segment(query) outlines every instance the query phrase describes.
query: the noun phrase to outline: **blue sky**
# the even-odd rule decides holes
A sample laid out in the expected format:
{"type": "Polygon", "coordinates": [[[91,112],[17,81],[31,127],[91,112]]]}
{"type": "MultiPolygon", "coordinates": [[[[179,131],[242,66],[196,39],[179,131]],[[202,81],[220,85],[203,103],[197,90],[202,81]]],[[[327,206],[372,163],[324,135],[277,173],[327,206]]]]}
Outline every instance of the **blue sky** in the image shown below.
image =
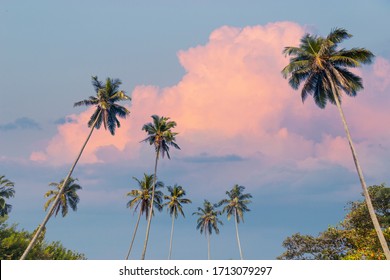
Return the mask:
{"type": "MultiPolygon", "coordinates": [[[[180,217],[176,222],[173,259],[207,259],[207,241],[196,229],[196,217],[191,215],[206,200],[218,202],[234,184],[243,185],[253,196],[250,210],[239,228],[245,259],[274,259],[283,252],[282,243],[286,237],[296,232],[315,234],[342,220],[345,214],[344,207],[348,201],[359,199],[361,190],[337,111],[330,105],[324,110],[317,109],[310,99],[302,105],[298,92],[294,92],[279,73],[284,62],[281,48],[291,42],[297,42],[304,31],[325,35],[334,27],[344,27],[355,36],[344,43],[344,47],[366,47],[376,55],[375,63],[360,70],[366,89],[354,100],[345,100],[345,110],[368,183],[377,184],[390,181],[387,168],[390,154],[390,131],[384,126],[388,119],[390,59],[390,36],[386,28],[390,22],[388,1],[178,1],[13,1],[3,0],[0,9],[0,76],[1,86],[0,121],[0,173],[15,182],[16,196],[9,202],[14,206],[8,223],[18,223],[20,228],[32,230],[44,219],[44,195],[50,182],[57,182],[66,176],[81,141],[87,136],[88,128],[82,121],[90,114],[86,108],[73,108],[73,103],[93,95],[90,76],[121,78],[122,88],[134,99],[126,105],[132,113],[114,138],[101,130],[92,136],[91,147],[74,173],[81,185],[79,210],[65,218],[57,217],[49,222],[47,232],[48,240],[60,240],[68,248],[84,253],[90,259],[123,259],[126,254],[137,216],[127,209],[125,193],[137,184],[131,177],[153,172],[154,154],[152,147],[138,143],[145,137],[141,130],[142,124],[150,121],[150,114],[168,115],[178,122],[177,142],[183,149],[171,152],[172,160],[164,159],[160,162],[158,178],[168,185],[181,184],[194,202],[185,209],[186,219],[180,217]]],[[[153,219],[147,259],[163,259],[167,258],[171,220],[165,210],[153,219]]],[[[224,216],[220,234],[212,236],[212,259],[239,259],[233,221],[227,221],[224,216]]],[[[141,253],[146,223],[143,218],[131,258],[138,259],[141,253]]]]}

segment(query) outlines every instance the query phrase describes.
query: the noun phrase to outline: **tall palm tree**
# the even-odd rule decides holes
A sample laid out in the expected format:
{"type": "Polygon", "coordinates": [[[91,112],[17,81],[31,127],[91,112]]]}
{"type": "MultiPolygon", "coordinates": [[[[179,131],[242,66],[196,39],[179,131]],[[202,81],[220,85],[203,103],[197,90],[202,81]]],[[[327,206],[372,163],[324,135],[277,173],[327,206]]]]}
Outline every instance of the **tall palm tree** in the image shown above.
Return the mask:
{"type": "Polygon", "coordinates": [[[248,200],[253,196],[250,194],[244,194],[243,192],[245,188],[244,186],[240,186],[236,184],[231,190],[226,192],[228,199],[224,199],[219,202],[217,206],[225,205],[221,213],[227,212],[227,217],[229,221],[233,214],[235,220],[236,234],[237,241],[241,260],[243,260],[243,256],[240,242],[238,228],[238,224],[241,219],[244,223],[243,213],[251,210],[246,206],[252,201],[248,200]]]}
{"type": "MultiPolygon", "coordinates": [[[[125,92],[118,89],[122,82],[118,79],[113,79],[107,78],[105,84],[98,80],[97,76],[92,76],[92,84],[96,92],[96,96],[90,96],[88,99],[74,103],[74,106],[79,106],[83,105],[96,107],[96,109],[89,120],[88,125],[91,129],[77,157],[64,181],[63,186],[65,186],[72,174],[74,169],[78,162],[95,128],[100,129],[102,122],[105,129],[108,129],[113,136],[114,136],[116,127],[120,128],[120,123],[117,118],[117,116],[124,118],[130,113],[128,109],[120,105],[116,104],[118,101],[131,100],[131,98],[125,94],[125,92]]],[[[50,213],[54,210],[50,208],[50,210],[39,227],[29,244],[22,256],[21,260],[25,259],[25,258],[35,243],[42,230],[50,218],[50,213]]],[[[60,198],[59,194],[51,207],[54,208],[60,198]]],[[[59,191],[60,195],[63,192],[64,188],[59,191]]]]}
{"type": "Polygon", "coordinates": [[[191,203],[191,200],[184,198],[183,198],[186,194],[185,190],[180,186],[176,184],[173,187],[169,186],[167,187],[169,192],[169,195],[164,195],[164,199],[169,200],[162,206],[168,206],[167,210],[169,211],[172,218],[172,223],[170,241],[169,252],[168,259],[171,259],[172,249],[173,236],[174,228],[174,222],[177,217],[179,212],[184,218],[185,216],[183,210],[182,204],[187,204],[191,203]]]}
{"type": "MultiPolygon", "coordinates": [[[[73,211],[77,211],[77,205],[80,201],[79,197],[77,193],[78,190],[82,189],[82,187],[76,183],[77,179],[70,177],[61,193],[60,198],[55,205],[51,214],[57,216],[60,210],[63,217],[64,217],[68,214],[69,206],[73,211]]],[[[50,190],[45,193],[44,197],[49,198],[44,206],[45,212],[50,205],[54,202],[59,194],[64,182],[64,179],[59,183],[52,182],[48,185],[55,188],[54,190],[50,190]]]]}
{"type": "Polygon", "coordinates": [[[341,105],[342,94],[344,93],[353,97],[357,95],[357,91],[363,89],[362,79],[350,71],[349,68],[355,68],[360,66],[365,63],[371,63],[374,56],[370,51],[363,48],[339,49],[337,45],[344,40],[353,36],[344,29],[340,28],[336,28],[331,31],[327,37],[323,37],[307,34],[302,37],[299,47],[286,47],[283,52],[286,56],[290,55],[290,62],[282,71],[284,78],[289,78],[289,83],[293,89],[298,89],[303,81],[303,86],[301,92],[301,97],[304,102],[308,95],[312,95],[316,104],[321,108],[325,108],[327,101],[336,105],[339,111],[348,140],[355,165],[361,184],[370,215],[379,239],[387,259],[390,259],[390,252],[377,218],[375,214],[359,162],[357,156],[341,105]]]}
{"type": "MultiPolygon", "coordinates": [[[[176,143],[175,135],[179,134],[170,130],[176,126],[176,122],[172,121],[169,121],[170,117],[161,117],[157,115],[152,115],[153,122],[145,124],[142,128],[147,134],[149,136],[141,142],[147,142],[151,145],[154,145],[156,154],[154,172],[154,181],[152,191],[152,202],[149,209],[153,209],[153,204],[155,192],[155,186],[157,178],[157,170],[158,160],[161,154],[162,158],[166,154],[169,160],[170,158],[169,151],[169,147],[171,146],[177,149],[181,149],[176,143]]],[[[149,235],[151,220],[151,214],[148,219],[146,234],[143,251],[141,259],[144,260],[145,258],[149,235]]]]}
{"type": "MultiPolygon", "coordinates": [[[[129,249],[126,257],[126,261],[129,258],[135,238],[141,216],[145,213],[146,219],[148,218],[150,209],[149,208],[151,203],[152,189],[154,179],[154,175],[150,175],[144,174],[144,179],[140,180],[135,177],[132,178],[137,181],[139,189],[133,189],[125,195],[133,198],[127,202],[127,208],[134,208],[135,213],[139,207],[139,212],[138,217],[129,249]]],[[[157,210],[162,211],[163,207],[161,204],[162,202],[163,193],[156,189],[165,187],[164,186],[163,182],[157,180],[155,187],[156,191],[155,192],[154,201],[153,205],[157,210]]],[[[152,213],[154,214],[154,210],[152,213]]]]}
{"type": "Polygon", "coordinates": [[[202,234],[204,231],[206,236],[208,244],[208,258],[210,261],[210,236],[214,228],[215,233],[219,235],[219,231],[218,224],[223,225],[223,224],[218,218],[219,215],[221,215],[221,211],[214,209],[218,206],[214,204],[211,204],[208,200],[204,200],[204,208],[198,207],[198,211],[193,213],[193,215],[197,215],[200,216],[197,221],[197,227],[195,228],[199,229],[201,234],[202,234]]]}
{"type": "Polygon", "coordinates": [[[12,209],[12,205],[7,203],[5,199],[10,199],[8,198],[14,197],[15,192],[14,187],[14,183],[7,179],[6,179],[4,175],[0,176],[0,217],[3,217],[9,214],[12,209]]]}

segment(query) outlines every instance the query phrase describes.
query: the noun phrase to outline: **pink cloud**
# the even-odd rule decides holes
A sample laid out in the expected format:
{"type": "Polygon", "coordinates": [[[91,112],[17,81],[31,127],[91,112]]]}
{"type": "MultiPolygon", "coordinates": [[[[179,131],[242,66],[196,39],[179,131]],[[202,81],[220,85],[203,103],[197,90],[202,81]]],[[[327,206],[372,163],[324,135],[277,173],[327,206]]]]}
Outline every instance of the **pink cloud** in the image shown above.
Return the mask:
{"type": "MultiPolygon", "coordinates": [[[[94,110],[94,108],[90,108],[85,111],[77,115],[68,116],[74,121],[57,126],[57,133],[49,142],[45,150],[46,151],[33,152],[30,157],[30,160],[35,161],[47,161],[54,165],[58,165],[66,163],[70,163],[74,161],[80,150],[90,131],[87,125],[88,121],[94,110]]],[[[109,132],[104,130],[103,125],[100,130],[94,130],[93,134],[86,147],[80,160],[80,163],[97,163],[103,161],[97,157],[96,152],[103,147],[107,147],[112,146],[121,151],[123,151],[126,145],[133,138],[128,134],[129,118],[121,122],[122,128],[117,130],[114,138],[109,132]]]]}
{"type": "MultiPolygon", "coordinates": [[[[129,118],[121,122],[122,126],[114,138],[105,130],[95,131],[82,159],[82,163],[92,163],[139,158],[144,145],[138,142],[146,137],[141,130],[142,125],[151,120],[150,115],[155,114],[168,116],[178,124],[176,131],[181,132],[176,139],[182,148],[179,155],[185,157],[207,154],[219,156],[230,155],[252,158],[262,155],[275,162],[289,160],[297,162],[298,167],[306,168],[321,161],[340,165],[352,170],[354,167],[339,115],[335,107],[329,104],[325,110],[320,110],[309,98],[303,106],[298,91],[293,91],[282,77],[280,71],[288,63],[288,59],[281,54],[285,46],[297,45],[305,30],[302,26],[289,22],[280,22],[259,26],[237,28],[225,26],[212,32],[207,43],[178,53],[179,61],[186,71],[181,81],[171,87],[161,88],[154,86],[137,86],[132,93],[131,114],[129,118]]],[[[343,103],[347,119],[358,148],[364,156],[368,156],[372,143],[381,144],[388,148],[390,131],[381,129],[381,125],[390,122],[388,111],[390,99],[379,94],[390,87],[390,62],[379,57],[372,67],[373,71],[361,71],[364,80],[371,84],[356,99],[346,98],[343,103]],[[367,121],[367,116],[376,121],[367,121]]],[[[31,154],[31,160],[47,161],[56,164],[72,162],[89,131],[86,125],[93,109],[71,117],[75,122],[59,125],[57,134],[50,140],[46,149],[31,154]]],[[[372,157],[381,155],[370,155],[370,162],[376,160],[372,157]]]]}

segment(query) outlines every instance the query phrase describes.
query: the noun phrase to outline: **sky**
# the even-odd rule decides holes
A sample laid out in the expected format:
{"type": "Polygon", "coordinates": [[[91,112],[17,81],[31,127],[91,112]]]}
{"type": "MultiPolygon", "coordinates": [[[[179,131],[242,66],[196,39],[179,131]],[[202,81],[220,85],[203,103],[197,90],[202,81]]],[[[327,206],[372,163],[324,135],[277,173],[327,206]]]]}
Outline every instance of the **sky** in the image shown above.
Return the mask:
{"type": "MultiPolygon", "coordinates": [[[[46,238],[50,241],[60,240],[66,248],[85,254],[88,259],[125,259],[137,217],[133,210],[126,208],[126,193],[138,186],[134,179],[153,172],[155,155],[153,146],[139,142],[147,137],[141,126],[151,121],[152,114],[169,117],[176,122],[177,142],[181,149],[170,151],[171,159],[160,159],[157,178],[167,185],[180,184],[193,204],[185,205],[185,217],[176,219],[172,259],[207,259],[207,241],[196,228],[196,216],[192,215],[205,199],[215,203],[226,197],[225,193],[238,183],[254,197],[239,229],[244,257],[248,259],[274,259],[283,252],[282,241],[296,232],[315,235],[344,219],[347,202],[361,199],[361,188],[337,109],[331,103],[322,111],[309,99],[302,103],[299,92],[292,89],[280,73],[289,60],[281,53],[284,47],[297,45],[305,32],[325,36],[335,27],[346,28],[354,37],[341,43],[344,48],[365,47],[376,55],[374,63],[355,70],[363,79],[364,88],[356,98],[342,98],[342,104],[368,185],[389,183],[390,133],[389,125],[390,87],[390,36],[388,32],[390,3],[384,0],[364,1],[297,1],[97,1],[0,1],[0,75],[1,91],[0,114],[0,173],[15,183],[16,196],[8,201],[13,207],[8,223],[17,223],[19,229],[34,230],[44,218],[44,195],[50,182],[58,182],[66,176],[89,131],[87,124],[94,108],[73,107],[73,103],[94,95],[90,77],[96,75],[99,79],[118,78],[122,81],[121,87],[133,100],[123,103],[131,112],[113,137],[103,128],[94,132],[73,175],[82,187],[77,213],[72,211],[64,218],[59,216],[48,221],[46,238]]],[[[165,209],[153,217],[146,259],[167,259],[172,218],[165,209]]],[[[211,258],[216,259],[239,259],[234,223],[223,215],[221,219],[220,234],[211,236],[211,258]]],[[[145,234],[146,221],[142,218],[130,259],[140,259],[145,234]]]]}

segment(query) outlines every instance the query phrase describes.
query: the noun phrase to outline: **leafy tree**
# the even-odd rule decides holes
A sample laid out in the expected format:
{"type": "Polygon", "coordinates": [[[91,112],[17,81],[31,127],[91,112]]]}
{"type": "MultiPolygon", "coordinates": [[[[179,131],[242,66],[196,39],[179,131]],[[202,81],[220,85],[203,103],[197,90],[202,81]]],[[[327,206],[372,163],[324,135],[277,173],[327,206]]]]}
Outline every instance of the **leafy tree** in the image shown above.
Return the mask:
{"type": "MultiPolygon", "coordinates": [[[[19,259],[28,245],[31,238],[34,233],[30,233],[24,230],[17,230],[16,225],[9,226],[4,223],[0,223],[0,260],[15,260],[19,259]]],[[[45,232],[44,228],[41,234],[40,234],[37,242],[28,255],[28,259],[35,260],[81,260],[86,259],[84,255],[67,249],[58,241],[49,243],[44,240],[45,232]]]]}
{"type": "MultiPolygon", "coordinates": [[[[139,209],[138,217],[131,242],[126,259],[127,260],[129,258],[136,235],[141,215],[145,214],[146,220],[149,215],[152,193],[152,189],[154,180],[154,175],[150,175],[144,174],[144,179],[140,180],[134,177],[132,178],[137,181],[138,185],[138,189],[133,189],[125,195],[133,198],[127,203],[127,207],[131,209],[134,208],[134,213],[139,209]]],[[[162,202],[163,193],[157,189],[165,187],[162,181],[157,181],[155,187],[154,206],[157,210],[162,211],[163,207],[161,204],[162,202]]],[[[154,216],[154,210],[153,213],[154,216]]]]}
{"type": "Polygon", "coordinates": [[[8,215],[12,209],[12,205],[7,203],[5,199],[10,199],[8,198],[14,197],[15,192],[14,187],[14,183],[7,179],[6,179],[4,175],[0,176],[0,217],[4,217],[8,215]]]}
{"type": "Polygon", "coordinates": [[[219,202],[217,206],[225,205],[222,212],[225,213],[226,211],[228,220],[230,219],[233,214],[236,228],[236,235],[240,256],[241,260],[243,260],[243,256],[240,241],[238,229],[238,224],[241,220],[244,222],[243,216],[245,211],[246,212],[251,210],[246,206],[252,201],[248,200],[253,196],[250,194],[244,194],[245,186],[240,186],[236,184],[231,190],[226,192],[228,199],[224,199],[219,202]]]}
{"type": "Polygon", "coordinates": [[[293,89],[298,89],[303,81],[303,86],[301,92],[301,97],[304,102],[308,95],[312,95],[316,104],[321,108],[325,108],[328,101],[336,105],[339,111],[348,140],[357,172],[359,177],[369,212],[380,242],[387,259],[390,259],[390,252],[387,244],[382,232],[371,201],[364,178],[352,140],[341,105],[341,99],[343,93],[353,97],[357,95],[357,91],[363,89],[362,79],[358,76],[350,71],[349,68],[355,68],[360,66],[365,63],[371,63],[374,56],[371,52],[363,48],[339,49],[338,46],[343,40],[352,37],[345,29],[337,28],[330,32],[327,37],[323,37],[307,34],[302,37],[299,47],[286,47],[283,52],[286,56],[290,55],[290,62],[282,71],[283,76],[289,79],[289,83],[293,89]]]}
{"type": "Polygon", "coordinates": [[[337,228],[331,227],[324,232],[320,233],[318,237],[314,237],[310,235],[302,235],[299,233],[294,234],[290,237],[286,238],[283,243],[283,247],[287,250],[277,259],[285,259],[290,260],[294,259],[305,260],[309,259],[322,260],[338,260],[344,258],[347,253],[347,249],[346,245],[347,241],[344,236],[343,231],[337,228]]]}
{"type": "MultiPolygon", "coordinates": [[[[309,235],[302,235],[298,233],[286,238],[282,244],[287,249],[278,259],[320,259],[324,260],[355,259],[386,259],[372,223],[366,203],[362,201],[349,202],[348,211],[349,211],[344,220],[336,227],[329,227],[326,231],[322,232],[316,237],[309,235]]],[[[368,189],[370,195],[379,220],[383,229],[383,233],[386,239],[388,244],[390,244],[390,189],[383,184],[378,186],[377,185],[371,186],[368,189]]]]}
{"type": "Polygon", "coordinates": [[[208,244],[208,258],[210,261],[210,234],[211,236],[213,229],[217,235],[219,232],[218,224],[223,225],[223,223],[219,220],[218,216],[221,215],[221,211],[214,209],[218,206],[216,204],[212,204],[207,200],[205,200],[204,203],[203,208],[199,207],[198,206],[198,211],[193,213],[193,215],[198,215],[199,217],[197,221],[197,225],[196,229],[200,230],[201,235],[204,232],[206,236],[208,244]]]}
{"type": "Polygon", "coordinates": [[[172,249],[173,238],[174,226],[174,222],[177,217],[179,212],[183,217],[185,217],[182,204],[187,204],[191,203],[191,200],[184,198],[183,198],[186,194],[185,190],[180,186],[176,184],[172,187],[173,186],[168,186],[169,195],[164,195],[164,199],[169,200],[162,206],[168,206],[167,210],[169,211],[172,218],[172,224],[170,240],[169,252],[168,259],[171,259],[172,249]]]}
{"type": "MultiPolygon", "coordinates": [[[[70,177],[65,186],[61,194],[60,198],[57,202],[57,205],[53,209],[52,215],[54,213],[56,217],[60,209],[63,217],[67,215],[69,207],[74,211],[77,211],[77,205],[80,201],[79,197],[77,193],[78,190],[82,189],[82,187],[74,182],[78,180],[70,177]]],[[[49,206],[55,201],[62,187],[64,180],[59,183],[55,183],[53,182],[48,185],[56,188],[54,190],[50,190],[43,195],[47,198],[51,196],[47,201],[44,206],[45,212],[49,206]]]]}
{"type": "MultiPolygon", "coordinates": [[[[176,122],[168,120],[171,118],[165,117],[161,117],[157,115],[152,115],[153,122],[147,123],[141,128],[147,133],[148,137],[141,142],[147,142],[151,145],[154,145],[156,154],[155,162],[154,175],[154,181],[152,191],[152,202],[150,206],[150,212],[153,208],[153,204],[155,192],[155,186],[157,178],[157,170],[158,160],[161,154],[162,158],[166,154],[170,160],[169,149],[170,145],[171,146],[177,149],[181,149],[176,143],[175,135],[179,134],[170,130],[176,126],[176,122]]],[[[151,214],[148,219],[146,234],[143,251],[141,259],[144,260],[145,258],[148,241],[151,222],[151,214]]]]}
{"type": "MultiPolygon", "coordinates": [[[[120,105],[116,104],[118,101],[131,100],[131,98],[125,94],[125,92],[118,89],[122,82],[118,79],[113,79],[107,78],[105,84],[98,80],[98,79],[95,75],[92,79],[92,84],[96,92],[96,96],[91,96],[87,99],[82,101],[76,102],[73,106],[79,106],[83,105],[88,106],[95,106],[96,110],[92,115],[88,124],[91,129],[77,157],[64,181],[63,186],[66,186],[72,174],[74,169],[78,162],[95,128],[100,129],[102,122],[105,129],[108,129],[113,136],[114,136],[116,127],[120,128],[120,123],[117,117],[125,118],[130,113],[128,109],[120,105]]],[[[36,232],[26,250],[20,259],[25,259],[28,253],[34,245],[39,235],[48,221],[53,210],[61,196],[59,195],[53,203],[51,208],[36,232]]],[[[60,194],[65,190],[63,188],[59,190],[60,194]]]]}

